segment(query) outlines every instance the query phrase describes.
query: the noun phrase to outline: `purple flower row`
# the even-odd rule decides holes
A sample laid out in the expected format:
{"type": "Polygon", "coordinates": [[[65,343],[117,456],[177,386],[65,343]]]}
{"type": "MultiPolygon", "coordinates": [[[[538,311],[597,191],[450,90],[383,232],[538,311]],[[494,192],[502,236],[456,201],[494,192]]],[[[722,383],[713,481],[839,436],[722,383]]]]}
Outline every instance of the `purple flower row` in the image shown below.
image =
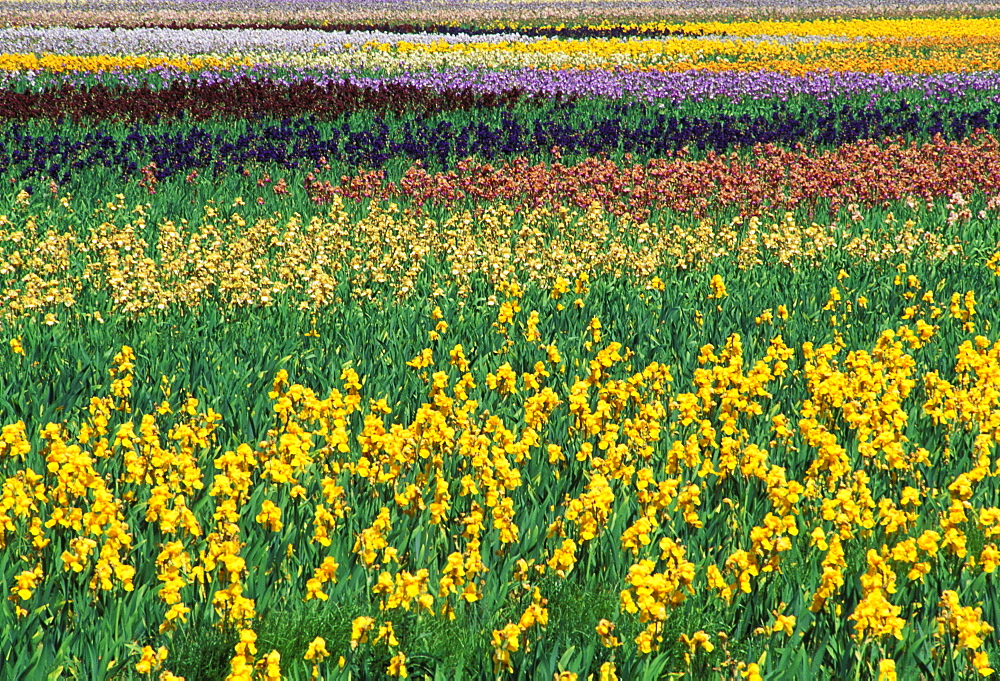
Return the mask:
{"type": "Polygon", "coordinates": [[[413,86],[439,92],[447,90],[471,90],[484,94],[499,94],[516,89],[528,94],[573,96],[672,102],[701,101],[716,99],[748,100],[808,96],[824,101],[843,96],[868,95],[874,98],[893,93],[909,92],[940,101],[946,101],[975,92],[1000,92],[1000,71],[933,74],[874,74],[859,72],[814,72],[803,75],[792,75],[767,71],[732,71],[716,72],[700,70],[673,72],[616,70],[556,70],[522,69],[499,71],[466,69],[367,76],[307,68],[256,65],[252,66],[189,73],[170,67],[160,67],[141,72],[110,72],[101,74],[13,72],[0,73],[0,88],[40,90],[67,85],[82,87],[92,84],[129,87],[166,87],[173,83],[196,85],[230,84],[237,87],[241,82],[269,82],[288,85],[310,81],[322,86],[347,80],[357,85],[376,89],[382,86],[413,86]]]}
{"type": "Polygon", "coordinates": [[[735,100],[781,98],[808,96],[823,101],[846,95],[865,95],[878,96],[906,91],[916,92],[930,98],[959,97],[971,91],[1000,91],[1000,72],[952,73],[927,75],[877,74],[858,72],[815,72],[799,76],[767,71],[730,71],[716,72],[701,70],[674,72],[610,70],[543,70],[524,69],[512,71],[487,71],[457,70],[435,73],[414,73],[381,78],[351,78],[357,83],[376,87],[385,82],[431,88],[471,89],[485,93],[494,93],[519,87],[532,94],[589,96],[617,99],[666,100],[671,102],[700,101],[722,98],[735,100]]]}

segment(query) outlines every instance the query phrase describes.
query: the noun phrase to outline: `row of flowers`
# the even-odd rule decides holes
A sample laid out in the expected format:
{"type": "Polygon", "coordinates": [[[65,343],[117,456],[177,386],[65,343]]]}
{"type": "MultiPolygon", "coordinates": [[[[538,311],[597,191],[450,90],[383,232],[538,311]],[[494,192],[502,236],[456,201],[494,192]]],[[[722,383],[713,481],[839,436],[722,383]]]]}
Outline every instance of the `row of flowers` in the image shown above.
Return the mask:
{"type": "Polygon", "coordinates": [[[375,86],[347,81],[329,81],[322,85],[309,80],[288,84],[254,80],[187,85],[178,81],[164,88],[110,88],[101,84],[82,88],[69,86],[37,93],[0,89],[0,119],[19,121],[34,119],[108,120],[153,122],[161,119],[186,118],[198,121],[215,118],[281,118],[309,115],[326,120],[335,120],[358,111],[370,111],[388,114],[416,113],[425,115],[476,109],[550,104],[550,98],[527,93],[517,88],[489,92],[466,87],[433,89],[405,83],[386,82],[375,86]]]}
{"type": "Polygon", "coordinates": [[[792,75],[804,75],[819,71],[915,74],[935,74],[1000,70],[1000,52],[991,44],[964,45],[948,39],[938,48],[928,46],[868,44],[841,41],[801,42],[791,47],[768,40],[716,43],[717,50],[707,39],[691,38],[688,45],[675,45],[665,50],[666,41],[573,41],[542,39],[530,44],[521,43],[407,44],[369,44],[339,52],[235,51],[194,55],[160,53],[82,55],[26,52],[0,54],[0,71],[100,72],[167,67],[196,72],[207,66],[248,66],[259,63],[291,68],[317,69],[325,72],[378,73],[394,74],[453,69],[620,69],[682,72],[697,69],[709,71],[769,71],[792,75]]]}
{"type": "MultiPolygon", "coordinates": [[[[388,164],[417,160],[447,167],[471,155],[487,162],[523,156],[550,158],[554,146],[573,156],[635,153],[642,159],[666,157],[679,150],[724,151],[761,144],[833,146],[900,135],[927,142],[937,135],[960,140],[980,130],[995,130],[1000,124],[1000,108],[985,106],[968,111],[933,111],[926,116],[905,102],[892,105],[844,106],[829,110],[778,103],[765,115],[715,113],[709,116],[677,115],[660,112],[638,117],[635,107],[626,104],[612,105],[608,109],[584,110],[570,122],[566,114],[576,112],[573,102],[564,102],[548,112],[496,110],[490,123],[473,116],[457,112],[451,117],[384,118],[376,114],[331,125],[298,117],[275,122],[245,120],[235,126],[222,123],[186,124],[181,127],[85,131],[78,129],[39,130],[15,122],[0,128],[0,170],[15,178],[49,177],[63,183],[80,172],[104,169],[128,175],[153,162],[160,178],[197,169],[238,173],[255,164],[273,164],[284,168],[309,167],[321,158],[354,167],[381,168],[388,164]]],[[[237,112],[242,105],[235,99],[233,106],[237,112]]],[[[286,104],[290,112],[298,105],[286,104]]]]}
{"type": "Polygon", "coordinates": [[[148,57],[180,60],[193,57],[209,57],[355,71],[379,69],[392,72],[453,67],[502,69],[515,68],[602,68],[619,67],[681,71],[696,68],[715,70],[768,70],[799,74],[819,70],[914,73],[990,70],[1000,68],[1000,55],[993,37],[986,35],[945,35],[921,38],[854,38],[839,36],[803,36],[766,33],[742,36],[700,36],[649,38],[591,38],[577,39],[533,37],[515,33],[481,35],[407,34],[270,29],[182,30],[154,28],[121,29],[46,27],[10,27],[0,29],[0,41],[5,51],[0,66],[5,69],[29,68],[30,56],[61,59],[65,70],[80,70],[78,58],[123,58],[148,57]]]}
{"type": "MultiPolygon", "coordinates": [[[[628,25],[608,23],[597,25],[527,25],[498,23],[492,26],[460,25],[454,23],[428,24],[416,24],[404,22],[382,23],[376,21],[348,23],[325,21],[270,23],[245,19],[231,23],[208,22],[201,24],[172,22],[168,24],[160,24],[153,22],[141,22],[130,28],[201,30],[314,30],[330,32],[372,32],[388,34],[428,34],[454,36],[487,36],[499,34],[516,34],[531,37],[587,38],[592,37],[615,38],[674,35],[702,35],[703,31],[690,32],[675,26],[669,26],[660,21],[628,25]]],[[[78,25],[73,28],[90,28],[121,29],[121,25],[98,21],[94,23],[78,25]]]]}
{"type": "MultiPolygon", "coordinates": [[[[596,163],[575,172],[546,174],[537,168],[518,167],[531,191],[506,185],[499,172],[466,179],[479,196],[474,205],[449,206],[453,187],[415,171],[400,182],[411,193],[392,202],[355,201],[325,192],[324,184],[307,177],[305,191],[292,198],[284,178],[263,177],[245,184],[242,196],[198,178],[165,188],[147,175],[144,189],[133,185],[112,198],[95,189],[99,202],[86,195],[75,196],[54,186],[34,198],[21,191],[10,213],[0,217],[0,314],[13,323],[23,316],[52,327],[82,316],[98,325],[111,313],[169,315],[203,305],[242,308],[284,307],[332,314],[344,303],[384,305],[421,296],[421,283],[431,277],[442,297],[446,288],[465,300],[491,296],[508,278],[554,290],[557,300],[577,277],[606,277],[638,292],[664,291],[669,276],[731,265],[781,279],[796,271],[804,275],[831,260],[877,270],[889,263],[972,265],[977,254],[994,253],[998,244],[988,236],[1000,201],[958,195],[930,202],[900,201],[889,210],[851,205],[833,218],[810,217],[804,212],[746,210],[727,220],[696,214],[649,215],[604,210],[596,191],[589,206],[572,205],[589,195],[581,180],[610,177],[609,169],[596,163]],[[203,209],[189,214],[176,209],[203,200],[203,209]],[[323,199],[322,205],[311,205],[304,193],[323,199]],[[539,184],[547,180],[558,186],[554,192],[539,184]]],[[[674,186],[674,204],[691,200],[681,191],[695,175],[690,172],[674,186]]],[[[882,314],[912,318],[896,302],[882,314]]],[[[998,272],[998,257],[991,257],[987,267],[998,272]]],[[[749,324],[761,310],[753,309],[744,320],[749,324]]]]}
{"type": "Polygon", "coordinates": [[[0,89],[40,91],[65,87],[82,88],[98,85],[110,88],[164,88],[179,83],[187,86],[220,85],[235,90],[259,83],[289,86],[302,83],[320,86],[339,85],[347,81],[357,86],[376,89],[409,86],[438,92],[469,89],[482,93],[499,94],[514,90],[537,95],[555,95],[664,101],[675,103],[724,99],[733,101],[809,97],[822,102],[850,96],[882,97],[888,94],[901,94],[912,98],[929,100],[929,104],[960,101],[987,93],[1000,93],[1000,70],[962,73],[916,74],[874,73],[843,71],[815,71],[796,75],[770,71],[715,71],[699,69],[684,71],[642,71],[623,69],[519,69],[499,70],[456,68],[440,71],[361,76],[349,72],[270,64],[191,70],[165,65],[143,70],[72,71],[54,72],[42,69],[0,71],[0,89]]]}
{"type": "MultiPolygon", "coordinates": [[[[0,545],[23,552],[9,563],[9,632],[43,630],[37,612],[55,589],[73,596],[61,606],[77,628],[117,601],[142,610],[115,623],[149,646],[130,657],[139,673],[186,667],[177,633],[197,621],[240,629],[230,662],[233,681],[310,662],[315,675],[328,656],[356,670],[381,643],[386,674],[406,677],[406,661],[430,645],[401,625],[410,613],[464,623],[492,655],[493,677],[535,664],[549,624],[548,596],[600,578],[615,589],[609,620],[587,611],[584,640],[602,652],[590,662],[631,679],[648,654],[679,649],[671,667],[690,672],[719,646],[716,666],[776,674],[800,647],[824,665],[832,637],[859,655],[840,655],[852,669],[875,663],[889,680],[897,667],[993,673],[995,608],[988,601],[1000,562],[1000,508],[994,507],[998,344],[974,332],[993,310],[972,291],[941,296],[903,266],[890,287],[913,300],[913,315],[861,347],[844,341],[785,343],[806,324],[793,305],[769,309],[758,324],[769,332],[759,354],[736,332],[700,348],[690,376],[656,361],[642,363],[589,312],[575,315],[594,280],[557,280],[550,293],[505,281],[494,305],[434,306],[421,321],[432,341],[404,364],[422,403],[411,416],[385,399],[386,376],[345,367],[320,394],[279,370],[270,385],[266,425],[252,444],[225,445],[230,421],[195,398],[171,394],[168,378],[156,409],[143,408],[149,380],[133,348],[124,345],[107,368],[106,388],[73,404],[66,420],[36,430],[19,421],[4,425],[0,438],[5,474],[0,512],[0,545]],[[318,637],[297,658],[257,649],[258,633],[278,604],[315,601],[354,602],[362,611],[336,646],[318,637]],[[503,343],[505,357],[456,342],[463,315],[473,316],[482,340],[503,343]],[[725,648],[731,634],[772,650],[751,667],[725,648]],[[722,614],[718,628],[696,630],[705,607],[722,614]],[[675,614],[686,622],[680,636],[668,634],[675,614]],[[931,367],[950,364],[949,379],[931,367]],[[423,530],[421,552],[409,548],[423,530]],[[955,449],[935,447],[943,436],[955,449]]],[[[845,324],[868,319],[865,302],[842,271],[824,309],[845,324]]],[[[713,319],[744,303],[717,274],[700,296],[713,319]]],[[[37,343],[11,338],[7,362],[26,366],[42,353],[37,343]]],[[[110,639],[98,639],[102,655],[125,656],[110,639]]],[[[568,664],[586,675],[589,666],[568,656],[568,664]]]]}
{"type": "Polygon", "coordinates": [[[736,205],[742,210],[774,209],[791,210],[825,204],[832,210],[865,205],[880,206],[906,200],[912,207],[923,201],[959,196],[950,222],[974,217],[971,212],[957,215],[966,205],[962,198],[979,194],[988,197],[987,209],[1000,207],[1000,179],[994,171],[1000,161],[1000,142],[990,135],[953,143],[939,138],[924,144],[907,144],[894,140],[848,144],[824,153],[756,146],[748,156],[736,152],[696,159],[682,152],[643,163],[590,157],[575,163],[532,164],[524,158],[493,164],[466,158],[450,170],[430,172],[417,163],[405,170],[398,182],[389,181],[381,170],[342,176],[338,184],[320,169],[307,179],[305,190],[318,203],[328,203],[336,195],[353,200],[372,199],[447,206],[466,201],[474,204],[499,200],[517,205],[585,208],[596,204],[615,215],[628,215],[642,219],[654,211],[668,209],[707,217],[736,205]]]}
{"type": "Polygon", "coordinates": [[[771,21],[790,33],[797,31],[796,23],[808,20],[826,20],[832,16],[848,21],[846,26],[833,26],[835,32],[866,30],[858,25],[876,18],[894,20],[889,31],[909,35],[940,34],[942,25],[969,33],[969,22],[955,26],[954,16],[990,16],[995,7],[989,0],[940,0],[936,2],[915,2],[911,0],[883,0],[876,5],[866,0],[638,0],[610,3],[605,0],[567,0],[557,3],[544,0],[528,0],[514,4],[501,0],[394,0],[391,4],[374,0],[309,0],[213,0],[209,2],[184,0],[166,5],[160,0],[102,0],[67,4],[59,0],[12,0],[0,8],[0,22],[11,25],[150,26],[210,26],[243,25],[249,21],[269,25],[340,23],[355,24],[487,26],[515,29],[522,26],[575,27],[598,24],[633,28],[654,25],[659,32],[674,27],[696,28],[700,22],[751,23],[771,21]]]}

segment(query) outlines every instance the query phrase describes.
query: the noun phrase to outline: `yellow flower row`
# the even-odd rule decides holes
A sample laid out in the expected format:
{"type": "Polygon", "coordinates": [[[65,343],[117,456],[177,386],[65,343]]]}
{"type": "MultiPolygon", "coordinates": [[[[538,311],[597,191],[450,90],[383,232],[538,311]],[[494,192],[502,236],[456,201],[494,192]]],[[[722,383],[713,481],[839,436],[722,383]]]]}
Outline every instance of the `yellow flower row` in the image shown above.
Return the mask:
{"type": "Polygon", "coordinates": [[[993,37],[972,35],[956,36],[846,40],[809,40],[785,42],[775,39],[752,40],[744,38],[590,39],[577,40],[549,39],[526,43],[512,41],[468,43],[449,43],[443,40],[426,44],[403,41],[392,43],[366,43],[338,53],[292,53],[278,52],[189,55],[79,56],[49,54],[0,54],[0,71],[36,70],[97,72],[119,70],[137,70],[169,66],[187,71],[266,63],[347,71],[373,69],[391,72],[449,68],[618,68],[678,71],[692,69],[729,70],[766,70],[795,73],[820,70],[913,73],[932,73],[1000,69],[1000,44],[993,37]]]}
{"type": "MultiPolygon", "coordinates": [[[[858,642],[877,641],[888,651],[917,613],[898,593],[933,576],[957,587],[956,571],[991,574],[1000,566],[1000,509],[972,501],[1000,472],[991,456],[1000,433],[1000,344],[977,335],[957,347],[954,380],[918,371],[910,351],[938,341],[937,327],[947,323],[975,332],[976,293],[953,294],[946,312],[917,278],[902,271],[895,284],[913,292],[915,322],[884,331],[871,348],[847,348],[843,341],[790,348],[778,334],[758,360],[745,355],[740,335],[701,348],[688,390],[659,362],[633,368],[631,350],[604,338],[599,318],[582,328],[587,359],[569,367],[550,338],[515,331],[516,321],[541,316],[521,309],[522,288],[506,285],[494,330],[538,355],[533,371],[519,373],[506,362],[495,373],[473,368],[461,345],[440,358],[428,347],[407,363],[426,385],[426,400],[409,420],[395,417],[384,401],[373,401],[357,371],[347,367],[325,398],[279,372],[269,393],[275,420],[260,442],[218,454],[208,481],[199,455],[214,450],[221,417],[192,398],[164,402],[154,415],[131,412],[135,353],[126,346],[112,360],[110,395],[95,395],[85,411],[42,429],[40,451],[33,450],[23,423],[6,424],[0,432],[0,457],[7,473],[0,490],[0,549],[18,540],[22,566],[7,596],[17,616],[26,617],[43,582],[61,578],[96,593],[135,591],[139,564],[154,564],[163,646],[144,648],[135,669],[144,674],[169,664],[169,636],[196,604],[210,603],[220,621],[242,630],[232,658],[233,679],[280,671],[280,656],[258,654],[254,624],[262,568],[249,557],[256,538],[288,540],[289,576],[274,572],[267,585],[323,601],[344,582],[372,596],[378,611],[356,618],[342,664],[362,646],[387,645],[394,654],[387,673],[404,675],[406,659],[391,618],[406,611],[450,619],[499,585],[490,578],[508,551],[517,558],[501,580],[524,598],[523,610],[490,635],[496,672],[510,671],[550,616],[538,580],[547,573],[566,580],[592,545],[609,561],[624,558],[620,612],[644,626],[628,645],[639,656],[663,649],[669,615],[698,590],[708,590],[726,609],[767,588],[792,560],[814,563],[819,577],[803,586],[809,612],[846,617],[858,642]],[[411,563],[398,532],[437,524],[448,541],[427,549],[442,553],[432,569],[411,563]],[[523,491],[557,484],[566,475],[583,480],[576,490],[545,511],[526,501],[523,491]],[[930,453],[919,440],[965,432],[973,441],[969,450],[930,453]],[[783,414],[776,399],[796,381],[808,398],[783,414]],[[515,416],[492,415],[479,405],[490,394],[500,395],[515,416]],[[545,527],[544,539],[523,554],[520,539],[524,527],[545,527]],[[752,499],[720,497],[734,483],[767,501],[759,513],[752,499]],[[861,598],[845,612],[841,596],[848,579],[857,579],[861,598]],[[863,573],[850,576],[847,549],[864,552],[863,573]],[[808,464],[795,479],[783,462],[802,453],[808,464]],[[283,521],[290,509],[314,516],[303,528],[283,521]],[[936,488],[926,478],[929,465],[950,467],[936,488]],[[920,413],[934,422],[917,434],[907,426],[920,413]],[[925,396],[916,408],[903,406],[922,382],[925,396]],[[191,512],[208,500],[212,518],[191,512]],[[545,473],[529,482],[526,471],[541,466],[545,473]],[[732,542],[705,529],[726,527],[732,542]],[[42,474],[24,465],[44,457],[42,474]],[[683,532],[701,539],[685,544],[676,537],[683,532]],[[174,411],[173,426],[161,429],[164,416],[174,411]],[[706,546],[728,546],[716,559],[706,546]]],[[[993,672],[984,640],[994,630],[979,608],[948,588],[940,594],[932,646],[954,645],[981,675],[993,672]]],[[[773,621],[757,629],[756,636],[787,636],[820,624],[775,603],[773,621]]],[[[723,635],[699,631],[682,635],[688,661],[714,650],[723,635]]],[[[703,293],[708,306],[726,304],[730,293],[718,274],[703,293]]],[[[607,619],[598,622],[593,637],[608,648],[625,645],[607,619]]],[[[316,638],[304,657],[315,666],[333,654],[316,638]]],[[[849,306],[839,287],[831,289],[827,310],[836,313],[849,306]]],[[[447,319],[437,308],[428,315],[429,327],[447,319]]]]}
{"type": "Polygon", "coordinates": [[[739,36],[770,35],[811,36],[830,36],[870,38],[895,37],[900,38],[953,37],[975,37],[1000,38],[1000,19],[991,17],[983,18],[944,17],[940,18],[910,18],[820,19],[801,21],[758,21],[661,23],[656,26],[672,30],[699,31],[705,33],[715,33],[739,36]]]}
{"type": "MultiPolygon", "coordinates": [[[[148,203],[128,207],[123,196],[91,212],[94,225],[81,237],[71,230],[54,232],[35,215],[0,216],[0,271],[11,279],[0,312],[8,317],[45,314],[45,324],[53,326],[85,296],[98,291],[110,295],[116,309],[131,313],[158,313],[178,305],[196,306],[211,298],[228,307],[271,306],[284,301],[308,310],[337,305],[345,282],[352,299],[384,306],[387,296],[406,297],[414,291],[416,280],[435,262],[448,262],[440,284],[455,283],[463,297],[470,293],[469,278],[481,272],[496,286],[515,275],[528,282],[569,284],[587,271],[645,282],[661,268],[697,269],[734,254],[742,268],[773,260],[792,268],[811,267],[836,252],[860,262],[876,262],[917,253],[933,261],[960,257],[962,247],[933,214],[915,214],[895,231],[875,236],[865,232],[849,233],[839,226],[797,223],[791,213],[766,219],[737,217],[720,225],[709,219],[692,219],[682,226],[659,220],[639,223],[628,214],[615,218],[595,203],[587,209],[537,207],[519,215],[507,204],[493,204],[471,211],[452,209],[436,220],[397,207],[373,205],[353,218],[338,196],[326,215],[261,218],[251,223],[239,214],[241,198],[225,205],[210,200],[197,227],[166,219],[158,221],[158,240],[146,240],[148,203]],[[273,242],[285,245],[275,252],[273,242]]],[[[74,199],[63,197],[54,219],[76,220],[74,199]]],[[[100,312],[93,312],[95,322],[103,322],[100,312]]],[[[663,288],[657,277],[649,287],[663,288]]]]}
{"type": "MultiPolygon", "coordinates": [[[[873,38],[983,37],[992,38],[1000,37],[1000,19],[992,17],[913,17],[827,18],[795,20],[770,20],[666,21],[617,22],[605,20],[589,24],[588,28],[599,30],[628,30],[650,35],[681,31],[704,35],[709,34],[745,37],[754,36],[779,36],[873,38]]],[[[516,22],[501,22],[496,26],[501,29],[516,30],[523,25],[516,22]]],[[[558,30],[577,25],[564,23],[558,24],[548,23],[541,26],[546,29],[558,30]]]]}
{"type": "Polygon", "coordinates": [[[62,55],[47,53],[39,55],[32,53],[2,53],[0,57],[0,70],[10,71],[43,70],[57,73],[68,72],[101,72],[121,70],[145,70],[160,67],[170,67],[189,72],[212,68],[225,68],[240,65],[248,65],[252,63],[244,57],[208,56],[176,57],[130,56],[84,56],[62,55]]]}

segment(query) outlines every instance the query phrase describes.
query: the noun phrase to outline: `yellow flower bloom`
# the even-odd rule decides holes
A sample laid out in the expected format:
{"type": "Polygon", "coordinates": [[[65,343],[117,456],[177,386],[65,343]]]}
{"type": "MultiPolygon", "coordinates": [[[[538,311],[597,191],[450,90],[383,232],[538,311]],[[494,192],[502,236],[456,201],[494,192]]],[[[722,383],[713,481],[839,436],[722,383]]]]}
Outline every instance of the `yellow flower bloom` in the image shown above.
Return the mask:
{"type": "Polygon", "coordinates": [[[316,637],[309,645],[304,657],[305,660],[317,663],[321,662],[330,655],[326,648],[326,643],[324,638],[320,637],[316,637]]]}
{"type": "Polygon", "coordinates": [[[404,678],[409,677],[405,663],[407,659],[402,650],[392,657],[386,670],[386,674],[391,677],[404,678]]]}

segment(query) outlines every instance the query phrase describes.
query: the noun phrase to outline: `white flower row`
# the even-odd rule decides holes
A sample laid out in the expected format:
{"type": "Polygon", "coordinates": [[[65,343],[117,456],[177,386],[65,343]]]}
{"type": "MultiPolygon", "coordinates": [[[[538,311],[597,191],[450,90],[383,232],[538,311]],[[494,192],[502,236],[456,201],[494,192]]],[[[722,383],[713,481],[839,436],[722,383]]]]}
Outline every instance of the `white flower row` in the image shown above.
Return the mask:
{"type": "Polygon", "coordinates": [[[136,28],[124,29],[49,27],[0,28],[0,51],[10,53],[53,53],[83,56],[135,54],[183,54],[284,52],[289,53],[337,53],[355,49],[367,43],[395,44],[402,41],[420,44],[430,44],[444,42],[448,44],[509,42],[530,43],[543,39],[512,33],[502,33],[476,36],[421,33],[408,34],[371,31],[337,32],[316,30],[258,29],[200,29],[136,28]]]}

